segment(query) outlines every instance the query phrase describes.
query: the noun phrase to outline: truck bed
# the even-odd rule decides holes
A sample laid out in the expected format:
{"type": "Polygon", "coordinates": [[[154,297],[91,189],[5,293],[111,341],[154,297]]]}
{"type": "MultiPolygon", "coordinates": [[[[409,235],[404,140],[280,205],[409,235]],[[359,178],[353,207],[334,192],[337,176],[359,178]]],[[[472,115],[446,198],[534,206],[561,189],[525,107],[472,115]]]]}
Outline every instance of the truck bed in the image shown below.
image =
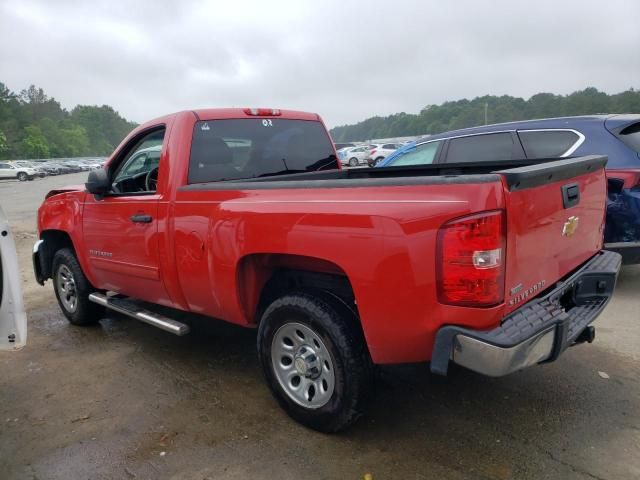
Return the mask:
{"type": "Polygon", "coordinates": [[[593,155],[582,157],[562,159],[530,159],[495,162],[478,162],[460,163],[446,165],[442,164],[377,168],[362,168],[295,173],[287,173],[250,179],[234,180],[187,185],[179,189],[185,191],[216,190],[302,188],[340,188],[364,186],[433,185],[469,183],[483,183],[499,181],[501,176],[505,178],[507,187],[519,189],[574,177],[604,167],[608,157],[593,155]]]}

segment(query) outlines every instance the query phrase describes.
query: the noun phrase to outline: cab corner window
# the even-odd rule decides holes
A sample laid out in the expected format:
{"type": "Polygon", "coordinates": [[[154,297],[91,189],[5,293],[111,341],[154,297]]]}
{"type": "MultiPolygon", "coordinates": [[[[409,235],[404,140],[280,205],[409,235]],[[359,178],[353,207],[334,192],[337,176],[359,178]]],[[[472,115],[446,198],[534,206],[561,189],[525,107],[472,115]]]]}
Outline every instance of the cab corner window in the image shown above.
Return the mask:
{"type": "Polygon", "coordinates": [[[135,139],[124,150],[124,155],[118,166],[112,179],[112,190],[113,194],[136,193],[150,193],[156,190],[162,145],[165,133],[165,128],[158,128],[135,139]]]}

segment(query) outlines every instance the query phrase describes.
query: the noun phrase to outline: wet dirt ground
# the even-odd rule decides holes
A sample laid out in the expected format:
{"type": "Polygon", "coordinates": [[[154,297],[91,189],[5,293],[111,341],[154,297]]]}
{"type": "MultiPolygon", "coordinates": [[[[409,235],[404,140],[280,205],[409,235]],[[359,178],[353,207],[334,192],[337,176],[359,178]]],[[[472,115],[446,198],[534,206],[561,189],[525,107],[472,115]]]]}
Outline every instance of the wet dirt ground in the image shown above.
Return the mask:
{"type": "Polygon", "coordinates": [[[280,410],[264,385],[255,352],[255,332],[212,321],[196,323],[190,336],[176,337],[130,319],[111,315],[94,328],[70,327],[57,307],[50,283],[40,288],[31,277],[30,249],[35,238],[35,209],[51,186],[84,182],[86,173],[22,183],[0,182],[0,204],[8,213],[18,244],[29,323],[28,345],[19,352],[0,352],[0,479],[263,479],[362,479],[366,473],[377,479],[640,479],[640,267],[624,268],[613,301],[597,322],[596,342],[570,349],[556,362],[499,379],[489,379],[458,368],[448,379],[431,378],[425,365],[414,365],[380,369],[377,391],[367,415],[349,431],[338,435],[322,435],[295,424],[280,410]]]}

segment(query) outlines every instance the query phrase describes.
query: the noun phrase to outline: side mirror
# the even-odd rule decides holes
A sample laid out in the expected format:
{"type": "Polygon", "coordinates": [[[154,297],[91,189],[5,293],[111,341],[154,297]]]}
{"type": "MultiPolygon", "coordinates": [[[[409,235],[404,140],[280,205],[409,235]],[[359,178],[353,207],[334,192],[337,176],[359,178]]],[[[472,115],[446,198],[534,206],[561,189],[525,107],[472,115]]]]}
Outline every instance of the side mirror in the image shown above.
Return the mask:
{"type": "Polygon", "coordinates": [[[107,193],[110,189],[110,182],[108,172],[104,169],[101,168],[90,172],[85,186],[88,192],[98,196],[101,196],[107,193]]]}

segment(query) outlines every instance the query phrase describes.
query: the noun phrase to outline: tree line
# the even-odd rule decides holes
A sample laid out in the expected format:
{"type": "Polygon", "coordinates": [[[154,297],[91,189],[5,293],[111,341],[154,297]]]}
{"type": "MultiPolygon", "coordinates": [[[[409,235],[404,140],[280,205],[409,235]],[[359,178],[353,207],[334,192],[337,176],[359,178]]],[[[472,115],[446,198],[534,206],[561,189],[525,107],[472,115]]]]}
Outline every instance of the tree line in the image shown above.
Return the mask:
{"type": "Polygon", "coordinates": [[[376,116],[355,124],[335,127],[330,131],[335,142],[352,141],[361,141],[379,138],[387,138],[441,133],[446,131],[487,124],[530,119],[602,113],[640,113],[640,91],[631,88],[625,92],[609,95],[594,88],[590,87],[567,95],[557,95],[550,93],[539,93],[527,99],[505,95],[499,96],[487,95],[470,100],[466,99],[446,102],[440,105],[428,105],[417,114],[399,113],[384,117],[376,116]]]}
{"type": "Polygon", "coordinates": [[[86,156],[105,156],[111,153],[115,147],[136,125],[120,116],[112,107],[105,105],[99,106],[79,105],[69,111],[61,107],[60,103],[53,98],[46,95],[43,89],[32,85],[18,93],[12,92],[0,81],[0,159],[52,158],[86,156]]]}

